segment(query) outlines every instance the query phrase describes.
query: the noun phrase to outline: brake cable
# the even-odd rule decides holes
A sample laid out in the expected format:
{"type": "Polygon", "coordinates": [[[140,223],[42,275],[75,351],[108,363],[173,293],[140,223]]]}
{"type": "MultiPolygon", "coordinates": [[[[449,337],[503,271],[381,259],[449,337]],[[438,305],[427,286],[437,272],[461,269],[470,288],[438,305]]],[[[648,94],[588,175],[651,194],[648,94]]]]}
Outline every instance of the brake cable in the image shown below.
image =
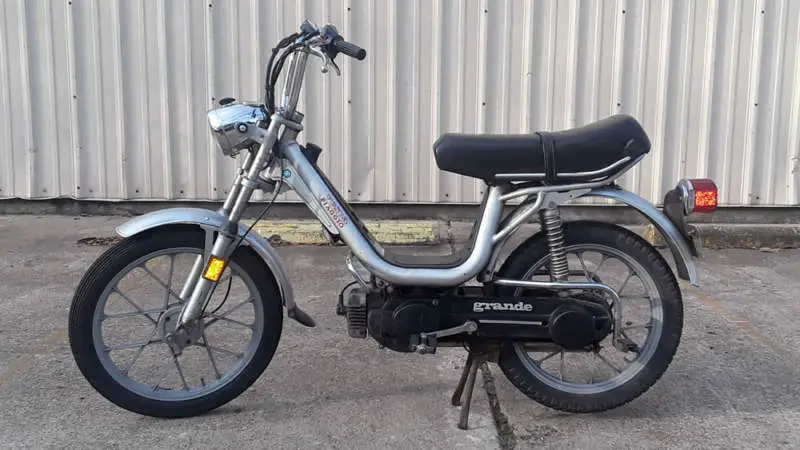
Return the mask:
{"type": "Polygon", "coordinates": [[[270,57],[268,61],[265,79],[265,106],[270,114],[275,113],[274,96],[274,83],[272,86],[270,83],[272,79],[273,67],[275,60],[275,58],[280,51],[289,45],[301,35],[298,33],[294,33],[284,38],[272,49],[270,57]]]}
{"type": "MultiPolygon", "coordinates": [[[[284,180],[283,175],[283,167],[281,167],[281,176],[274,188],[274,194],[265,207],[248,228],[245,233],[241,236],[228,257],[229,261],[232,257],[234,252],[240,247],[247,235],[251,232],[254,227],[266,214],[274,203],[278,196],[284,180]]],[[[233,278],[232,274],[228,281],[228,286],[225,294],[219,305],[211,312],[206,315],[205,311],[218,284],[217,282],[213,285],[211,290],[201,312],[201,317],[207,317],[212,315],[219,311],[226,302],[230,294],[233,278]]]]}

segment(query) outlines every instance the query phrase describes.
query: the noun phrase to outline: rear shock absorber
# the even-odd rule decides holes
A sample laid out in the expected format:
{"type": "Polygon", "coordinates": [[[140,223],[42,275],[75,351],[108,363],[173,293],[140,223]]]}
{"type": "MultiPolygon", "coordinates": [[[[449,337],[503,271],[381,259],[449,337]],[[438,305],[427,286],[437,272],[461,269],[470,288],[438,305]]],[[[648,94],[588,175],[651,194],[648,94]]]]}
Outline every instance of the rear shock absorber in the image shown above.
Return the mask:
{"type": "Polygon", "coordinates": [[[552,280],[558,282],[567,281],[569,273],[567,257],[564,248],[564,235],[560,213],[556,206],[540,210],[540,220],[542,228],[545,232],[547,237],[550,254],[550,272],[552,280]]]}

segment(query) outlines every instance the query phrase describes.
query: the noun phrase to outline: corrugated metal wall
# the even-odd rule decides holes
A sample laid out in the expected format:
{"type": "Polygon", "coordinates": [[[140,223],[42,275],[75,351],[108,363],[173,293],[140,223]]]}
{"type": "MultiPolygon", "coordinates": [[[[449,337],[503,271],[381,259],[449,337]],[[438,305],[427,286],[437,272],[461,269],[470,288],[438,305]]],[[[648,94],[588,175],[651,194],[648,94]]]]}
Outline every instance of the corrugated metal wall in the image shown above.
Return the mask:
{"type": "Polygon", "coordinates": [[[232,178],[235,162],[218,154],[206,130],[205,111],[220,96],[260,99],[262,74],[272,45],[306,19],[336,24],[343,35],[369,50],[365,62],[342,60],[343,78],[319,74],[316,61],[308,75],[302,109],[306,114],[306,138],[324,147],[324,167],[348,200],[371,202],[472,202],[478,200],[480,185],[471,180],[437,172],[430,148],[437,135],[446,131],[514,133],[576,126],[620,111],[635,115],[651,136],[654,150],[622,184],[655,202],[681,177],[712,176],[719,184],[724,205],[797,205],[800,199],[800,1],[792,0],[604,0],[455,0],[435,1],[307,0],[303,1],[215,0],[0,0],[0,198],[183,199],[222,199],[232,178]]]}

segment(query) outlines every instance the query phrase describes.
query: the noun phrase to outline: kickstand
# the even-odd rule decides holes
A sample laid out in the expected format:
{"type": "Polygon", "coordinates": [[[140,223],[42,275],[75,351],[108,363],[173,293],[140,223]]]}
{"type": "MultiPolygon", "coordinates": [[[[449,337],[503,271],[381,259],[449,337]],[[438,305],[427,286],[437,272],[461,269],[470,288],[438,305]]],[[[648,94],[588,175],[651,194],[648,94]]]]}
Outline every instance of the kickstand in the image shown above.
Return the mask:
{"type": "Polygon", "coordinates": [[[468,429],[468,422],[471,402],[478,369],[481,364],[486,361],[486,357],[482,355],[477,356],[469,352],[461,377],[452,397],[451,402],[453,406],[461,406],[460,418],[458,424],[458,428],[464,430],[468,429]],[[466,393],[464,391],[466,386],[466,393]]]}

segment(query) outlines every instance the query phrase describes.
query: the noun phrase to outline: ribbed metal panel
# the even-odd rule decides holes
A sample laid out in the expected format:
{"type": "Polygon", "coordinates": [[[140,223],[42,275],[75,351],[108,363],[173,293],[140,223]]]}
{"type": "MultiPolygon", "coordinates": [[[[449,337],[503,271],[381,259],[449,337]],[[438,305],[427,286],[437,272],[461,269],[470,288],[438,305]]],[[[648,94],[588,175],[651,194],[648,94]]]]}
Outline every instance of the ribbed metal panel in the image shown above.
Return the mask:
{"type": "Polygon", "coordinates": [[[263,73],[271,47],[305,18],[336,24],[344,36],[368,49],[366,62],[341,59],[343,78],[320,74],[314,61],[300,105],[306,116],[305,138],[325,148],[321,163],[348,200],[368,202],[474,202],[480,198],[480,183],[437,171],[430,144],[445,131],[512,133],[573,127],[622,111],[638,118],[651,136],[654,151],[622,181],[624,186],[655,202],[682,177],[712,177],[718,182],[725,205],[798,205],[800,193],[800,1],[790,0],[535,0],[454,0],[432,1],[309,0],[293,2],[246,0],[0,0],[0,198],[182,199],[222,199],[233,177],[235,162],[221,155],[210,141],[204,114],[220,96],[260,99],[263,73]]]}

